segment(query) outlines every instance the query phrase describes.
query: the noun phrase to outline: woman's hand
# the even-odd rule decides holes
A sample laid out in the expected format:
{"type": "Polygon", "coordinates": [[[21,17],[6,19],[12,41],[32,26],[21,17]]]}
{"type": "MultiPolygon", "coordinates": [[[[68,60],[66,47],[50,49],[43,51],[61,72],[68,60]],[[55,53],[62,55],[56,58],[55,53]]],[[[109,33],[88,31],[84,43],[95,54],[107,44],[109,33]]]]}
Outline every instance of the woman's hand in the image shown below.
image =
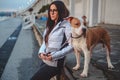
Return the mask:
{"type": "Polygon", "coordinates": [[[46,59],[46,60],[51,61],[52,59],[52,58],[51,54],[47,54],[46,59]]]}
{"type": "Polygon", "coordinates": [[[38,56],[39,58],[50,61],[52,60],[52,58],[51,54],[47,54],[47,55],[43,53],[40,53],[38,56]]]}
{"type": "Polygon", "coordinates": [[[41,53],[37,56],[41,59],[47,60],[46,59],[46,55],[43,53],[41,53]]]}

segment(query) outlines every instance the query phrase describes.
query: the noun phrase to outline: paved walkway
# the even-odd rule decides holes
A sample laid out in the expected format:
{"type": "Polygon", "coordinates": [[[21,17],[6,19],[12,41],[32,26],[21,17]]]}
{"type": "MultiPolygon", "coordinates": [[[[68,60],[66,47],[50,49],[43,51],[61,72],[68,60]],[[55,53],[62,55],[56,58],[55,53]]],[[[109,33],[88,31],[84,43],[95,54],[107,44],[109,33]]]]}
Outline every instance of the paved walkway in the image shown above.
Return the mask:
{"type": "Polygon", "coordinates": [[[15,18],[9,18],[9,19],[2,21],[0,21],[0,37],[2,37],[0,40],[0,47],[4,44],[7,39],[14,31],[18,26],[19,24],[20,26],[20,21],[22,20],[15,18]],[[14,24],[14,25],[13,26],[13,24],[14,24]]]}
{"type": "MultiPolygon", "coordinates": [[[[39,66],[39,61],[37,55],[38,49],[38,45],[34,37],[34,35],[32,31],[33,30],[24,30],[22,29],[19,35],[18,40],[17,40],[13,50],[9,59],[7,63],[1,78],[1,80],[30,80],[30,79],[35,72],[35,70],[36,72],[39,66]]],[[[4,27],[0,27],[0,31],[1,30],[0,32],[2,35],[4,39],[1,38],[0,41],[2,47],[2,45],[10,35],[17,28],[19,23],[21,23],[21,19],[17,18],[13,19],[12,19],[5,21],[6,24],[3,24],[5,22],[2,22],[0,25],[1,26],[2,23],[2,25],[4,27]]]]}

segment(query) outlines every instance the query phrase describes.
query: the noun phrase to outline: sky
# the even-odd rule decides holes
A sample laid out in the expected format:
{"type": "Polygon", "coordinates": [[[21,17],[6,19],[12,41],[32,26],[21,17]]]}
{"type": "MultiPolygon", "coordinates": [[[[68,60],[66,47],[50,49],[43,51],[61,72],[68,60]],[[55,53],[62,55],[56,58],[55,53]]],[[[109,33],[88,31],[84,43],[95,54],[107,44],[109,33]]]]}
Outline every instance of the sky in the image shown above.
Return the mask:
{"type": "Polygon", "coordinates": [[[21,10],[25,8],[26,8],[32,4],[35,0],[0,0],[0,11],[12,11],[21,10]]]}

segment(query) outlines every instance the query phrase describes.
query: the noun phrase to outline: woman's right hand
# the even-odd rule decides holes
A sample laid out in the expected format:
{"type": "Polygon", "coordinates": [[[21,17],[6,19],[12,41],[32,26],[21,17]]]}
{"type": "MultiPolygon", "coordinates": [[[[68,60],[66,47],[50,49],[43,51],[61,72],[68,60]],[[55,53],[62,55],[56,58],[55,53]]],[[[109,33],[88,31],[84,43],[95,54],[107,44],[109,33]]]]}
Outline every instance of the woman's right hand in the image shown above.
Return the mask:
{"type": "Polygon", "coordinates": [[[41,59],[45,59],[44,60],[46,59],[46,55],[42,53],[41,53],[37,56],[41,59]]]}

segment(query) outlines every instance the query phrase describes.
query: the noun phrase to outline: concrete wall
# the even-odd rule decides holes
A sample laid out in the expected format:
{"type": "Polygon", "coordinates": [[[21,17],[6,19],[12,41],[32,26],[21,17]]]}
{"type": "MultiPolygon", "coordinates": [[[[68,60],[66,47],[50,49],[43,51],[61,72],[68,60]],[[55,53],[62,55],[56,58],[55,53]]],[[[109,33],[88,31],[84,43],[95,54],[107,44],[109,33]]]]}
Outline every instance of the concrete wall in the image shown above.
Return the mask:
{"type": "MultiPolygon", "coordinates": [[[[87,16],[87,22],[88,22],[90,23],[91,21],[91,25],[96,25],[98,23],[103,23],[112,24],[116,24],[120,25],[120,14],[119,16],[120,12],[120,8],[119,10],[120,6],[120,0],[74,0],[74,16],[79,17],[85,15],[87,16]],[[93,1],[92,3],[90,2],[93,1]],[[92,15],[91,13],[92,11],[92,15]],[[96,2],[97,1],[99,2],[96,2]]],[[[70,1],[72,0],[68,0],[70,1]]],[[[72,9],[71,11],[73,11],[72,9]]]]}
{"type": "Polygon", "coordinates": [[[74,9],[75,13],[74,16],[79,17],[83,15],[83,11],[82,7],[83,9],[82,0],[75,0],[75,11],[74,9]]]}
{"type": "Polygon", "coordinates": [[[120,26],[120,0],[106,0],[105,13],[105,23],[115,24],[119,24],[120,26]]]}

